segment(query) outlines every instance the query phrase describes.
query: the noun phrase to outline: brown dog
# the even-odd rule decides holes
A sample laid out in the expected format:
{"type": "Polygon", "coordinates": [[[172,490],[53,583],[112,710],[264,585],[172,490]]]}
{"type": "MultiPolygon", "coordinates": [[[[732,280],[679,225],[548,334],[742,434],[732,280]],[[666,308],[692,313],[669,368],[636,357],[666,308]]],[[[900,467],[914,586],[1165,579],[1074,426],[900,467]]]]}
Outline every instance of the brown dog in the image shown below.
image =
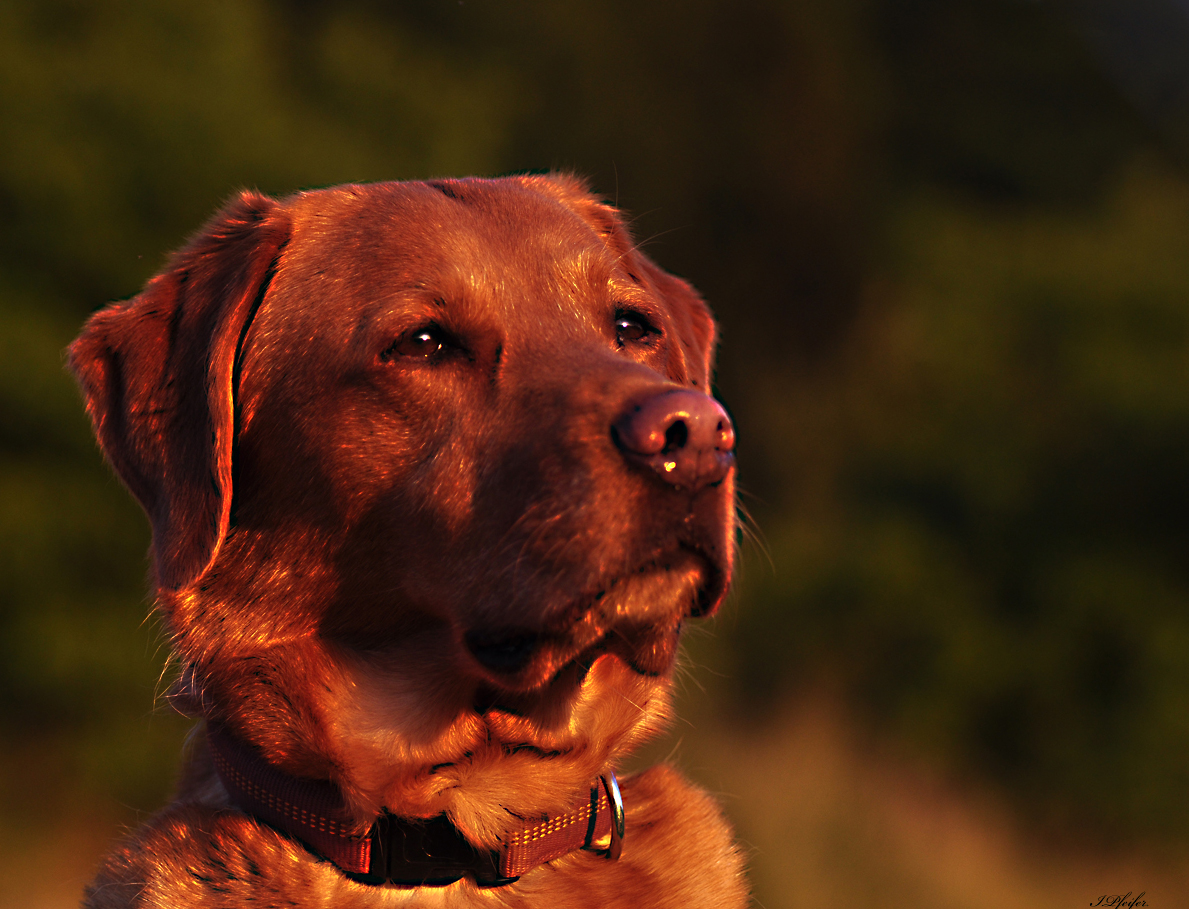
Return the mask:
{"type": "Polygon", "coordinates": [[[621,799],[612,768],[667,722],[671,671],[682,621],[714,611],[729,583],[734,535],[733,431],[726,413],[708,394],[715,326],[698,295],[638,252],[617,213],[568,176],[342,186],[277,200],[246,192],[217,215],[136,298],[96,314],[69,352],[103,451],[152,520],[155,591],[181,671],[171,697],[180,709],[204,720],[174,801],[107,858],[86,899],[88,907],[449,906],[740,906],[746,899],[739,855],[713,801],[664,765],[624,780],[621,799]]]}

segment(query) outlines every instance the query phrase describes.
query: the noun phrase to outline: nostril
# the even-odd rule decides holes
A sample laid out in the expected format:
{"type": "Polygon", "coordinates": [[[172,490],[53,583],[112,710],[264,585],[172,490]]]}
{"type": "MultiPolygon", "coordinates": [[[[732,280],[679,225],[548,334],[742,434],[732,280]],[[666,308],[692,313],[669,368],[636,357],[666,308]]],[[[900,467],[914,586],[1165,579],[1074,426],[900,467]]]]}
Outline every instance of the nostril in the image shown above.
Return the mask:
{"type": "Polygon", "coordinates": [[[735,432],[733,425],[729,419],[719,421],[716,428],[717,441],[715,446],[719,451],[726,452],[730,452],[734,450],[736,442],[735,432]]]}
{"type": "Polygon", "coordinates": [[[689,430],[687,425],[684,420],[677,420],[669,426],[665,433],[665,445],[661,453],[666,453],[686,447],[689,437],[689,430]]]}

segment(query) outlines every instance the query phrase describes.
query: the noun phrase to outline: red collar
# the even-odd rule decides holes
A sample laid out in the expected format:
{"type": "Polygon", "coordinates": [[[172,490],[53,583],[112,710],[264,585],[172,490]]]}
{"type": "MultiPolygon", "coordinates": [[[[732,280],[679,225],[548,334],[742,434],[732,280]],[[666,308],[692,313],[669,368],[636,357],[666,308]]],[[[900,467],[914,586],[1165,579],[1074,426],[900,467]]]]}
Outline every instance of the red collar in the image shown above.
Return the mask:
{"type": "Polygon", "coordinates": [[[508,884],[539,865],[580,849],[593,849],[614,860],[619,855],[624,831],[624,810],[616,778],[610,771],[592,784],[589,797],[563,816],[526,822],[507,831],[500,849],[489,851],[476,848],[443,815],[427,820],[401,818],[385,812],[366,828],[353,821],[339,789],[328,781],[303,780],[287,776],[218,724],[208,723],[207,734],[216,770],[236,807],[299,841],[354,879],[368,884],[448,884],[468,874],[482,885],[508,884]],[[596,850],[592,844],[610,835],[610,846],[596,850]]]}

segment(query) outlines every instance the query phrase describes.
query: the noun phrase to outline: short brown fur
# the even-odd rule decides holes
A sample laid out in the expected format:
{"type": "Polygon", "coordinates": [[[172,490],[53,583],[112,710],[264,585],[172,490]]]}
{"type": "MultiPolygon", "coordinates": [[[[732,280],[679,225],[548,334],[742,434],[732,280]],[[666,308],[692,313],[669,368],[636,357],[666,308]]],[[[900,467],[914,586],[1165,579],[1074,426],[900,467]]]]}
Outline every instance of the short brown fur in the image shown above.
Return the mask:
{"type": "MultiPolygon", "coordinates": [[[[677,639],[682,621],[718,607],[730,577],[734,529],[733,475],[694,492],[675,489],[624,460],[609,428],[632,402],[673,387],[708,391],[715,335],[710,313],[694,291],[639,253],[617,213],[568,175],[335,187],[276,200],[247,191],[231,202],[133,300],[97,312],[69,352],[104,454],[151,518],[155,593],[181,671],[170,698],[184,713],[219,722],[290,775],[335,782],[363,826],[383,809],[409,818],[445,814],[476,845],[496,847],[512,818],[564,812],[597,777],[666,725],[677,639]],[[502,673],[476,658],[472,638],[531,637],[531,657],[502,673]],[[616,317],[626,311],[649,327],[643,338],[617,336],[616,317]]],[[[86,894],[88,907],[389,906],[740,906],[747,900],[740,859],[726,824],[710,798],[663,765],[622,781],[628,826],[619,861],[581,850],[539,867],[508,886],[378,887],[361,884],[230,806],[199,731],[174,801],[109,856],[86,894]]]]}

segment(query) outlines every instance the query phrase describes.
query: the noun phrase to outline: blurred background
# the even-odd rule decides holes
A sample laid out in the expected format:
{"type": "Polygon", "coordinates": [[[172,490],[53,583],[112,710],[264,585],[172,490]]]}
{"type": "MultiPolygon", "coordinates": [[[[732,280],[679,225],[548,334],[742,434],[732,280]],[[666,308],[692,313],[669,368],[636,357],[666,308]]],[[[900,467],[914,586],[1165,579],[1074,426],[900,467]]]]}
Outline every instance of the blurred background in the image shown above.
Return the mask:
{"type": "Polygon", "coordinates": [[[626,210],[647,253],[703,290],[722,323],[717,389],[738,420],[743,504],[751,517],[736,594],[717,620],[694,631],[685,649],[677,726],[640,761],[669,757],[719,795],[749,855],[757,906],[1072,907],[1130,891],[1155,907],[1189,906],[1189,4],[1182,0],[567,0],[280,0],[113,2],[5,0],[0,7],[0,906],[72,907],[106,843],[165,801],[186,724],[159,704],[165,655],[145,597],[147,522],[101,461],[61,353],[90,311],[132,294],[235,188],[281,193],[330,183],[561,168],[590,176],[597,191],[626,210]]]}

